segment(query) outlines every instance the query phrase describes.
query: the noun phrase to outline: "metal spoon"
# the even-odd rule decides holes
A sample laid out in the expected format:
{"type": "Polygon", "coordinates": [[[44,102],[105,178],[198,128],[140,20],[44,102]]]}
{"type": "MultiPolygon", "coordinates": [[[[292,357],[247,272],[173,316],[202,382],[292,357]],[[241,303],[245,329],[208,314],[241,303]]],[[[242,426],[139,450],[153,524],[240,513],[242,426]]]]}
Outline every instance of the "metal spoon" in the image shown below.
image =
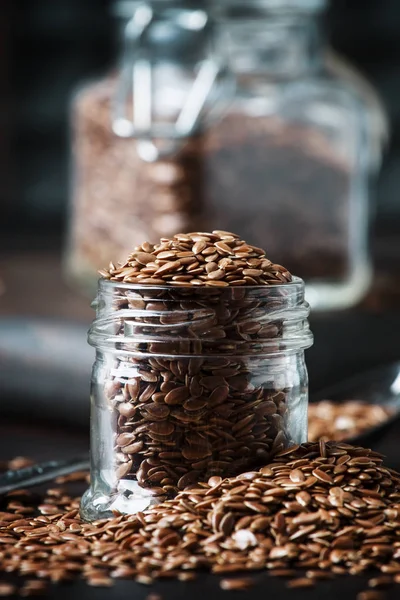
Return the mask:
{"type": "Polygon", "coordinates": [[[400,418],[400,362],[388,364],[355,375],[345,379],[311,396],[310,401],[315,402],[328,399],[338,403],[350,400],[359,400],[365,403],[387,407],[391,409],[392,413],[386,420],[364,431],[356,436],[347,438],[343,441],[356,445],[369,446],[379,441],[400,418]]]}
{"type": "Polygon", "coordinates": [[[50,481],[57,477],[70,474],[82,470],[89,470],[90,466],[90,460],[86,457],[71,458],[73,459],[47,461],[19,469],[14,470],[10,470],[0,476],[0,496],[11,491],[23,488],[32,487],[50,481]]]}

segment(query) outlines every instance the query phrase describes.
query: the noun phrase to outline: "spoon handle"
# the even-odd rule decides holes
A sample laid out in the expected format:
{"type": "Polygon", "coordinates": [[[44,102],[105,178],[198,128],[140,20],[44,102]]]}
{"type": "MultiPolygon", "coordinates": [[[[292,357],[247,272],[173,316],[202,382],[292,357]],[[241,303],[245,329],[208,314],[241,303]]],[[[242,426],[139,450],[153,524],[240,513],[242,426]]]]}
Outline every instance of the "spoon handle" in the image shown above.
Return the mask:
{"type": "Polygon", "coordinates": [[[57,477],[70,474],[77,471],[86,470],[90,470],[90,462],[88,458],[84,457],[73,458],[75,459],[61,460],[54,460],[40,463],[27,467],[7,472],[0,475],[0,496],[11,491],[23,488],[30,487],[50,481],[57,477]]]}

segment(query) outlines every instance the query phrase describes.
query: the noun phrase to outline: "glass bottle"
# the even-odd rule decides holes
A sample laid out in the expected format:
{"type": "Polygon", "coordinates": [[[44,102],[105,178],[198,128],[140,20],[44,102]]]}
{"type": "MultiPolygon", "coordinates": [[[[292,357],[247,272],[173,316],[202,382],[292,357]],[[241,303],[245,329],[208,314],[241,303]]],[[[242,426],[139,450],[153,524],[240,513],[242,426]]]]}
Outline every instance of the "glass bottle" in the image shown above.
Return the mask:
{"type": "Polygon", "coordinates": [[[81,283],[95,285],[95,271],[111,259],[116,262],[124,257],[135,244],[184,231],[221,229],[235,231],[253,244],[266,248],[269,255],[306,281],[306,296],[313,309],[346,308],[364,296],[372,277],[368,238],[371,188],[379,168],[385,129],[384,115],[373,92],[351,71],[327,53],[318,18],[324,0],[219,0],[211,3],[208,13],[195,6],[166,1],[139,5],[127,27],[124,60],[116,75],[84,90],[75,101],[75,172],[68,269],[81,283]]]}
{"type": "Polygon", "coordinates": [[[297,277],[292,282],[279,285],[220,288],[156,286],[118,283],[100,280],[96,306],[96,317],[89,332],[89,342],[96,350],[91,389],[91,486],[82,499],[81,515],[89,520],[110,516],[114,510],[126,513],[134,513],[175,494],[189,484],[206,481],[213,476],[231,476],[267,463],[272,453],[307,439],[308,380],[303,351],[313,343],[308,324],[309,305],[304,301],[304,283],[297,277]]]}
{"type": "Polygon", "coordinates": [[[236,95],[221,119],[205,132],[203,163],[203,206],[205,219],[218,222],[260,245],[306,281],[306,296],[313,309],[344,308],[355,303],[365,294],[371,279],[371,265],[368,244],[371,184],[379,168],[383,142],[387,133],[384,114],[374,92],[328,51],[319,26],[318,15],[326,3],[322,0],[220,0],[214,4],[213,14],[217,22],[217,50],[234,73],[237,84],[236,95]]]}
{"type": "Polygon", "coordinates": [[[66,266],[67,273],[77,285],[94,293],[97,282],[97,270],[111,259],[116,262],[126,256],[132,247],[146,239],[152,240],[197,228],[202,184],[201,155],[198,151],[200,131],[205,112],[212,109],[213,115],[220,109],[221,101],[232,95],[232,79],[228,77],[214,52],[209,18],[200,0],[155,0],[137,3],[124,32],[123,52],[119,66],[107,77],[83,87],[73,99],[71,119],[72,133],[72,157],[71,210],[66,266]]]}

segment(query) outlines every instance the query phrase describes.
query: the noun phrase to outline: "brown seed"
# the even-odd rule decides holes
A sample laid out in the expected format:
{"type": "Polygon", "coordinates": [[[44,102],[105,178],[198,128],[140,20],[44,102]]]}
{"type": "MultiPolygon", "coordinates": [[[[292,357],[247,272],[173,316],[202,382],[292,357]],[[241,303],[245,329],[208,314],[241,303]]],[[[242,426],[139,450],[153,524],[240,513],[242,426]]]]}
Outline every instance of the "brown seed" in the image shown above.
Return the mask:
{"type": "Polygon", "coordinates": [[[357,594],[357,600],[384,600],[385,596],[383,593],[375,590],[366,590],[357,594]]]}
{"type": "Polygon", "coordinates": [[[136,407],[129,403],[120,403],[118,407],[118,412],[125,417],[129,418],[133,417],[136,412],[136,407]]]}
{"type": "Polygon", "coordinates": [[[206,286],[213,287],[228,287],[229,285],[229,283],[221,280],[216,281],[210,280],[212,281],[206,281],[205,284],[206,286]]]}
{"type": "Polygon", "coordinates": [[[174,260],[176,261],[171,261],[166,263],[159,268],[154,274],[155,278],[156,276],[160,277],[162,275],[166,275],[166,274],[177,270],[180,268],[181,264],[179,260],[174,260]]]}
{"type": "Polygon", "coordinates": [[[198,241],[193,245],[192,250],[193,254],[199,254],[207,247],[207,243],[204,241],[198,241]]]}
{"type": "Polygon", "coordinates": [[[305,476],[303,472],[299,469],[295,469],[290,472],[289,476],[292,482],[297,483],[299,483],[305,480],[305,476]]]}
{"type": "Polygon", "coordinates": [[[165,436],[169,436],[173,433],[175,428],[173,423],[171,422],[163,421],[161,422],[155,422],[150,425],[148,429],[150,435],[155,434],[153,435],[165,436]]]}
{"type": "Polygon", "coordinates": [[[243,272],[243,275],[254,277],[257,277],[263,274],[263,271],[260,269],[245,269],[241,272],[243,272]]]}
{"type": "MultiPolygon", "coordinates": [[[[177,255],[176,251],[166,251],[162,252],[157,252],[157,258],[160,259],[164,259],[173,258],[177,255]]],[[[154,256],[153,258],[155,258],[154,256]]]]}
{"type": "Polygon", "coordinates": [[[196,461],[211,455],[212,453],[211,447],[210,447],[205,444],[201,446],[197,445],[185,447],[182,450],[182,456],[187,459],[191,461],[196,461]]]}
{"type": "Polygon", "coordinates": [[[325,580],[332,579],[333,577],[332,573],[328,572],[329,571],[317,570],[309,570],[306,572],[306,576],[311,579],[316,580],[325,580]]]}
{"type": "Polygon", "coordinates": [[[120,464],[115,473],[118,480],[124,477],[131,470],[132,466],[132,461],[128,461],[125,463],[120,464]]]}
{"type": "Polygon", "coordinates": [[[313,476],[320,480],[321,481],[332,484],[333,482],[332,478],[330,477],[328,473],[317,468],[312,471],[313,476]]]}
{"type": "Polygon", "coordinates": [[[283,569],[273,569],[268,572],[272,576],[287,578],[291,578],[296,576],[298,574],[297,570],[281,568],[283,569]]]}
{"type": "Polygon", "coordinates": [[[208,262],[206,265],[205,270],[206,268],[206,273],[209,274],[214,271],[217,270],[218,270],[218,264],[214,262],[208,262]]]}
{"type": "Polygon", "coordinates": [[[0,581],[0,597],[11,596],[15,594],[16,594],[17,590],[16,586],[10,583],[4,581],[0,581]]]}
{"type": "Polygon", "coordinates": [[[220,269],[215,269],[217,270],[212,270],[212,271],[208,273],[208,279],[213,280],[217,280],[222,279],[225,275],[225,271],[220,269]]]}
{"type": "Polygon", "coordinates": [[[135,260],[139,263],[143,265],[147,265],[150,261],[152,263],[155,258],[154,254],[150,254],[145,252],[139,252],[135,254],[135,260]]]}
{"type": "Polygon", "coordinates": [[[225,243],[221,241],[217,241],[219,242],[215,242],[215,246],[221,253],[225,254],[231,254],[233,253],[232,248],[225,243]]]}
{"type": "Polygon", "coordinates": [[[143,446],[143,442],[141,441],[134,443],[123,447],[123,452],[129,454],[134,454],[142,450],[143,446]]]}
{"type": "Polygon", "coordinates": [[[109,587],[113,586],[114,582],[113,582],[112,578],[108,577],[104,575],[94,575],[90,577],[87,580],[88,585],[98,587],[109,587]]]}
{"type": "Polygon", "coordinates": [[[142,574],[140,574],[136,576],[135,581],[143,585],[151,585],[153,582],[154,581],[152,577],[148,575],[142,574]]]}
{"type": "Polygon", "coordinates": [[[196,579],[197,577],[196,573],[190,572],[182,572],[178,574],[178,580],[183,581],[192,581],[196,579]]]}
{"type": "Polygon", "coordinates": [[[8,462],[7,468],[10,470],[15,470],[20,469],[31,466],[31,465],[35,464],[35,461],[29,458],[21,456],[17,456],[8,462]]]}
{"type": "Polygon", "coordinates": [[[221,385],[216,387],[215,387],[211,393],[208,402],[209,406],[213,407],[217,406],[225,401],[229,395],[229,387],[226,385],[221,385]]]}
{"type": "Polygon", "coordinates": [[[383,576],[375,577],[370,579],[368,582],[368,586],[371,588],[385,588],[390,587],[393,583],[393,578],[389,576],[385,575],[383,576]]]}
{"type": "Polygon", "coordinates": [[[219,531],[220,531],[226,536],[230,534],[233,528],[234,524],[234,518],[233,513],[227,512],[222,518],[219,524],[219,531]]]}
{"type": "Polygon", "coordinates": [[[295,589],[300,588],[310,588],[315,586],[315,582],[313,579],[307,578],[297,578],[292,580],[286,583],[287,587],[295,589]]]}
{"type": "Polygon", "coordinates": [[[165,403],[170,405],[181,404],[190,397],[189,390],[185,387],[179,387],[172,390],[166,395],[164,399],[165,403]]]}
{"type": "Polygon", "coordinates": [[[220,582],[220,588],[224,590],[244,590],[249,589],[254,586],[254,580],[250,578],[242,578],[238,579],[222,579],[220,582]]]}
{"type": "Polygon", "coordinates": [[[122,447],[127,445],[132,442],[134,438],[134,434],[132,433],[126,433],[126,432],[117,436],[116,442],[118,446],[122,447]]]}

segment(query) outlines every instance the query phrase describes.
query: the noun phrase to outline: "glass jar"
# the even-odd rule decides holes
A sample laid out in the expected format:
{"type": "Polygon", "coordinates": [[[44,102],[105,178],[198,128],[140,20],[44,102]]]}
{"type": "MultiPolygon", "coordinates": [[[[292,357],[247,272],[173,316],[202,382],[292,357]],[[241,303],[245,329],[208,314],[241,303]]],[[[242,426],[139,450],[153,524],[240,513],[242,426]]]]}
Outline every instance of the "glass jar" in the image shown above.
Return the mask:
{"type": "Polygon", "coordinates": [[[235,97],[220,120],[205,132],[203,163],[204,215],[260,245],[306,281],[306,298],[314,309],[344,308],[356,303],[365,293],[371,281],[371,267],[368,243],[370,215],[370,189],[380,165],[383,142],[387,133],[384,113],[373,92],[329,53],[319,27],[318,15],[327,2],[323,0],[220,0],[214,4],[214,15],[217,21],[217,49],[235,75],[237,86],[235,97]]]}
{"type": "Polygon", "coordinates": [[[146,237],[149,241],[181,231],[222,229],[235,231],[255,245],[266,248],[269,255],[306,281],[306,299],[317,309],[343,308],[355,303],[366,293],[372,276],[368,240],[370,217],[370,189],[379,167],[385,130],[385,118],[372,90],[324,51],[326,46],[320,31],[317,18],[324,4],[323,0],[219,0],[211,3],[209,13],[195,8],[171,8],[173,1],[139,6],[127,28],[124,64],[115,76],[82,91],[75,103],[75,176],[69,269],[82,282],[95,282],[94,273],[111,257],[115,263],[146,237]]]}
{"type": "Polygon", "coordinates": [[[198,214],[201,201],[202,171],[199,149],[199,132],[206,112],[218,113],[221,103],[233,94],[233,84],[214,52],[209,16],[201,7],[201,0],[139,2],[125,29],[122,58],[119,67],[107,76],[80,89],[73,99],[71,112],[72,152],[71,213],[65,266],[69,278],[81,288],[94,294],[97,282],[97,271],[112,258],[114,264],[125,257],[133,247],[146,239],[150,241],[182,231],[195,231],[199,226],[198,214]]]}
{"type": "Polygon", "coordinates": [[[175,494],[179,489],[214,476],[231,476],[266,463],[273,453],[307,439],[308,380],[303,351],[313,343],[308,324],[309,305],[304,301],[304,283],[296,277],[291,283],[237,288],[194,288],[122,284],[101,280],[96,303],[97,315],[89,333],[89,341],[96,349],[91,392],[91,486],[82,499],[81,514],[88,520],[109,516],[115,510],[125,513],[134,513],[175,494]]]}

